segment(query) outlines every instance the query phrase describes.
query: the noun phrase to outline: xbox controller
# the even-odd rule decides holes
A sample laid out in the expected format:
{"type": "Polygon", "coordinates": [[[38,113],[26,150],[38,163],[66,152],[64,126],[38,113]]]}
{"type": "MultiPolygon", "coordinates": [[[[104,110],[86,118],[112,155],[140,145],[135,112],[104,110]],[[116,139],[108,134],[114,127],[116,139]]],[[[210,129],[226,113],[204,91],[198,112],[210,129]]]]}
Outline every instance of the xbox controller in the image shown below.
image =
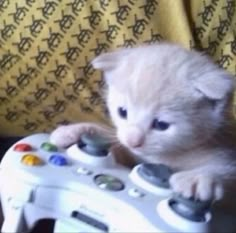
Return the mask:
{"type": "Polygon", "coordinates": [[[153,164],[145,163],[137,165],[131,170],[116,163],[113,155],[109,149],[111,145],[107,139],[97,135],[84,134],[78,143],[65,149],[59,148],[49,142],[49,134],[36,134],[24,138],[11,146],[4,156],[0,165],[0,193],[4,216],[2,232],[22,232],[29,231],[39,220],[47,218],[56,220],[54,232],[186,232],[207,232],[214,231],[214,214],[210,210],[209,203],[203,203],[185,199],[177,195],[173,194],[168,181],[172,171],[167,167],[161,164],[153,164]]]}

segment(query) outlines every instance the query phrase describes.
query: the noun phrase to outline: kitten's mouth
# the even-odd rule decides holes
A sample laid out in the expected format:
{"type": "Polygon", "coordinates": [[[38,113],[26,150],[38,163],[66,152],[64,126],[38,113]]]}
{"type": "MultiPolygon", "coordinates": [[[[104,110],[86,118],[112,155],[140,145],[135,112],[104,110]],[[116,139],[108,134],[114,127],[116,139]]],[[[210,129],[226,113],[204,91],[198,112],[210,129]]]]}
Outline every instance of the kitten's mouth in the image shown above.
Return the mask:
{"type": "Polygon", "coordinates": [[[132,147],[128,145],[120,140],[121,145],[123,146],[129,151],[133,154],[139,156],[139,157],[142,156],[146,156],[150,154],[150,152],[148,153],[146,148],[142,146],[140,147],[132,147]]]}
{"type": "Polygon", "coordinates": [[[130,150],[134,155],[140,156],[144,155],[144,153],[142,149],[140,148],[133,148],[127,147],[129,151],[130,150]]]}
{"type": "Polygon", "coordinates": [[[126,147],[131,153],[139,157],[149,157],[156,156],[158,152],[156,151],[152,151],[147,149],[149,148],[139,147],[141,148],[136,148],[126,147]]]}

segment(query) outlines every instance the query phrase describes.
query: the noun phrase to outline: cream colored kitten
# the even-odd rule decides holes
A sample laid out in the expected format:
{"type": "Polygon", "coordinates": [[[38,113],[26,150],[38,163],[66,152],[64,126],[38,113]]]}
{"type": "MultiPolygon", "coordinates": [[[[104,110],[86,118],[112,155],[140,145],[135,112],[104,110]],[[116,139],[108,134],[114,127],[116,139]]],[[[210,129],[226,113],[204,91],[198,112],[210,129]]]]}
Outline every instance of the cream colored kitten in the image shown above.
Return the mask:
{"type": "MultiPolygon", "coordinates": [[[[182,193],[186,197],[193,196],[202,200],[215,199],[221,199],[227,184],[236,179],[236,154],[233,131],[236,131],[231,124],[232,120],[231,105],[234,86],[232,77],[225,71],[219,68],[204,56],[196,52],[189,51],[176,45],[162,43],[158,45],[148,45],[130,49],[123,49],[98,56],[92,63],[95,68],[103,71],[108,88],[106,98],[111,117],[117,132],[117,137],[122,145],[143,161],[166,164],[177,172],[169,180],[174,191],[182,193]]],[[[51,138],[52,142],[61,146],[67,146],[76,142],[82,132],[90,130],[107,133],[107,129],[92,123],[79,123],[67,126],[61,126],[52,133],[51,138]]]]}

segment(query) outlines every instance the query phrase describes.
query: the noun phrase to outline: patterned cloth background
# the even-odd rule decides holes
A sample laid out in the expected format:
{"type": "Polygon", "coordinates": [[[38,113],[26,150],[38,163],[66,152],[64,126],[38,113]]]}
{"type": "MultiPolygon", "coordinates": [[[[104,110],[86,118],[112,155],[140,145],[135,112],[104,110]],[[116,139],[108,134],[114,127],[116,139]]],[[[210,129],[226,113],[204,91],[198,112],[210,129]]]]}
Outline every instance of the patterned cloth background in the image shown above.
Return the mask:
{"type": "Polygon", "coordinates": [[[21,135],[44,131],[51,131],[57,124],[81,121],[109,122],[104,110],[104,106],[101,97],[101,89],[103,85],[100,73],[92,68],[89,61],[100,53],[106,52],[118,47],[130,47],[143,43],[153,43],[164,40],[180,43],[186,47],[192,49],[204,50],[221,66],[233,74],[236,74],[236,0],[230,0],[105,0],[0,0],[0,135],[21,135]]]}

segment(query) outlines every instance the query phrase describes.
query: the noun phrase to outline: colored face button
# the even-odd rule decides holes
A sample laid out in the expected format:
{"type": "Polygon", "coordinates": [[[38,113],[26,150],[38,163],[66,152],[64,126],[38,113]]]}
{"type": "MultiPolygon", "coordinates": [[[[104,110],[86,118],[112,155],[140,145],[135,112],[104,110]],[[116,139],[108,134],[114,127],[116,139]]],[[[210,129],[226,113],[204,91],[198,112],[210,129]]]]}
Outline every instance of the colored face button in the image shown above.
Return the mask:
{"type": "Polygon", "coordinates": [[[101,187],[100,188],[112,191],[119,191],[124,189],[124,187],[125,187],[123,182],[117,178],[110,175],[100,174],[102,175],[97,175],[94,179],[95,184],[99,186],[97,187],[101,187]]]}
{"type": "Polygon", "coordinates": [[[23,156],[21,160],[21,162],[25,165],[32,166],[36,166],[43,165],[43,160],[37,156],[33,154],[27,154],[23,156]]]}
{"type": "Polygon", "coordinates": [[[43,149],[46,151],[50,151],[52,152],[55,151],[53,152],[57,151],[57,147],[54,145],[50,143],[45,142],[45,144],[44,142],[41,146],[42,150],[43,149]]]}
{"type": "Polygon", "coordinates": [[[16,151],[23,152],[32,151],[32,148],[29,144],[25,143],[20,143],[16,145],[15,144],[14,150],[16,151]]]}
{"type": "Polygon", "coordinates": [[[51,157],[50,155],[49,161],[50,163],[58,166],[64,166],[68,164],[67,159],[60,155],[52,155],[51,157]]]}

